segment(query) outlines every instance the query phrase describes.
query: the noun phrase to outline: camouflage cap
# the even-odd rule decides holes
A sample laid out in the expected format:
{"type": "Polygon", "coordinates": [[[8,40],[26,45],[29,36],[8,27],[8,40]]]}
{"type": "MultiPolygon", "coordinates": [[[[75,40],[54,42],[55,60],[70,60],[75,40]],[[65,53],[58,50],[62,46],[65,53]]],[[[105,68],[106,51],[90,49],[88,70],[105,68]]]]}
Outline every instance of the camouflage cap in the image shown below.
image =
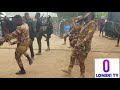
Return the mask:
{"type": "Polygon", "coordinates": [[[77,19],[79,19],[79,20],[84,18],[82,17],[84,16],[78,16],[77,19]]]}

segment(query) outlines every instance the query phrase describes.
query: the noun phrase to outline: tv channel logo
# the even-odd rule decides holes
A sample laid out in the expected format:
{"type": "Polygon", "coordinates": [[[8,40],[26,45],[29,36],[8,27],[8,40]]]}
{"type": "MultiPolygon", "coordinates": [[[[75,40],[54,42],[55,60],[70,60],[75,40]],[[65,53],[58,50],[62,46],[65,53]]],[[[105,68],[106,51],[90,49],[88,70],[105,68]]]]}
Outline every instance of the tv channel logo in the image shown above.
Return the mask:
{"type": "Polygon", "coordinates": [[[95,59],[95,78],[119,78],[119,58],[101,58],[99,59],[95,59]]]}

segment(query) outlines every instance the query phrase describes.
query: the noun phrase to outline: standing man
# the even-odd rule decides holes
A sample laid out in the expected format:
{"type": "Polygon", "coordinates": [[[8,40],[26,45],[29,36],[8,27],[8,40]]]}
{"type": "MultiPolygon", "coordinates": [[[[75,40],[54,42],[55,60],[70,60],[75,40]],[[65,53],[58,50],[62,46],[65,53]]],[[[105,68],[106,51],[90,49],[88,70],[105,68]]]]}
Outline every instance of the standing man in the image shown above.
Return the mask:
{"type": "Polygon", "coordinates": [[[29,47],[30,48],[31,58],[34,59],[34,54],[33,47],[33,43],[35,35],[34,28],[34,24],[32,20],[29,15],[29,13],[25,13],[24,15],[24,19],[27,24],[28,24],[29,28],[29,32],[30,38],[32,41],[32,42],[29,47]]]}
{"type": "Polygon", "coordinates": [[[47,26],[45,31],[44,34],[47,34],[46,39],[47,43],[47,47],[46,51],[49,51],[50,49],[50,41],[49,41],[51,37],[51,35],[53,32],[53,25],[51,21],[51,16],[49,15],[47,19],[47,23],[44,25],[47,26]]]}
{"type": "Polygon", "coordinates": [[[64,26],[64,32],[65,30],[64,39],[64,43],[61,45],[66,45],[66,40],[68,36],[69,38],[70,30],[70,26],[66,21],[66,24],[64,26]]]}
{"type": "Polygon", "coordinates": [[[63,38],[64,30],[64,22],[63,18],[60,22],[59,26],[60,34],[60,38],[63,38]]]}
{"type": "Polygon", "coordinates": [[[99,37],[101,34],[101,32],[103,37],[103,30],[105,23],[105,19],[101,19],[100,26],[100,30],[99,37]]]}
{"type": "Polygon", "coordinates": [[[36,26],[36,35],[38,46],[38,53],[35,54],[37,55],[41,55],[41,41],[43,34],[43,32],[42,21],[40,17],[40,13],[36,13],[35,18],[37,19],[36,26]]]}
{"type": "Polygon", "coordinates": [[[16,38],[17,40],[17,41],[10,44],[14,45],[12,44],[17,44],[17,47],[15,53],[15,58],[17,62],[20,69],[20,71],[16,73],[17,75],[26,74],[26,72],[24,68],[23,64],[21,60],[21,56],[24,54],[28,59],[29,63],[30,66],[33,62],[31,58],[30,58],[26,51],[27,51],[27,49],[29,46],[31,42],[30,38],[29,37],[29,29],[28,25],[24,22],[23,21],[22,17],[20,15],[16,15],[14,18],[14,20],[16,24],[17,27],[15,31],[9,34],[7,34],[1,39],[0,40],[0,44],[1,46],[4,42],[8,42],[12,39],[16,38]]]}
{"type": "MultiPolygon", "coordinates": [[[[82,28],[80,32],[79,37],[76,44],[75,45],[75,46],[72,51],[70,60],[70,64],[68,68],[68,70],[61,70],[66,73],[71,74],[71,72],[75,62],[75,58],[77,58],[79,60],[80,70],[81,74],[80,72],[80,76],[83,78],[85,77],[84,73],[85,75],[85,59],[87,58],[88,54],[91,49],[91,44],[92,38],[94,34],[94,33],[96,30],[96,25],[94,21],[93,21],[95,17],[94,13],[88,13],[85,17],[85,24],[83,28],[82,28]]],[[[76,28],[75,24],[74,27],[75,28],[76,28]]]]}
{"type": "Polygon", "coordinates": [[[9,21],[7,17],[5,16],[2,21],[1,23],[2,35],[4,38],[5,34],[9,34],[10,32],[9,21]]]}

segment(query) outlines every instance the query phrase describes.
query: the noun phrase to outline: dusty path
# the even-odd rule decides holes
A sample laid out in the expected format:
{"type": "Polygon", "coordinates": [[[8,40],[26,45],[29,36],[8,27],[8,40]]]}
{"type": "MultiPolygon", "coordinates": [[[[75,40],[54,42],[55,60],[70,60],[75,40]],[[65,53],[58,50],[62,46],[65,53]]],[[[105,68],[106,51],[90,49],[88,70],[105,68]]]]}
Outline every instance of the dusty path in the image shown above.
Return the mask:
{"type": "MultiPolygon", "coordinates": [[[[69,61],[71,52],[69,48],[67,48],[69,45],[67,39],[67,45],[60,45],[63,43],[63,39],[59,39],[57,36],[53,35],[52,34],[51,41],[51,51],[47,52],[45,51],[46,47],[46,44],[45,39],[43,36],[42,43],[42,55],[38,56],[35,56],[35,59],[33,65],[30,66],[28,63],[27,59],[23,56],[22,59],[24,65],[27,72],[27,74],[25,75],[16,75],[15,72],[19,70],[19,69],[16,62],[14,58],[14,53],[16,45],[12,46],[8,45],[8,43],[6,43],[2,46],[0,48],[0,78],[68,78],[79,77],[79,66],[77,65],[74,66],[71,76],[63,73],[61,70],[67,68],[68,64],[69,66],[69,61]]],[[[92,47],[91,51],[88,56],[85,63],[86,67],[86,72],[85,74],[86,78],[94,78],[94,59],[97,58],[120,58],[120,47],[115,47],[116,43],[116,40],[111,40],[107,38],[99,36],[98,37],[99,33],[100,32],[96,31],[93,38],[92,47]]],[[[35,38],[34,45],[34,52],[37,53],[37,49],[38,49],[36,40],[35,38]]],[[[29,49],[28,52],[29,54],[29,49]]]]}

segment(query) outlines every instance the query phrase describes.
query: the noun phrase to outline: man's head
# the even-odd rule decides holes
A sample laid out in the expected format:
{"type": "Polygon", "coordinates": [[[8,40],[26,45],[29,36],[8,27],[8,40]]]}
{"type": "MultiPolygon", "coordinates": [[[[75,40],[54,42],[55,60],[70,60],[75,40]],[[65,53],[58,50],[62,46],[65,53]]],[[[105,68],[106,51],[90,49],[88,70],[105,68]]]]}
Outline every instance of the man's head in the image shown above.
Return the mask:
{"type": "Polygon", "coordinates": [[[17,26],[19,26],[23,24],[23,18],[19,15],[15,15],[14,18],[14,22],[15,22],[17,26]]]}
{"type": "Polygon", "coordinates": [[[24,13],[25,19],[29,19],[30,18],[29,13],[25,13],[25,15],[24,13]]]}
{"type": "Polygon", "coordinates": [[[40,17],[40,13],[37,12],[35,16],[36,19],[39,19],[40,17]]]}
{"type": "Polygon", "coordinates": [[[78,16],[76,20],[77,23],[82,23],[83,21],[83,16],[78,16]]]}

